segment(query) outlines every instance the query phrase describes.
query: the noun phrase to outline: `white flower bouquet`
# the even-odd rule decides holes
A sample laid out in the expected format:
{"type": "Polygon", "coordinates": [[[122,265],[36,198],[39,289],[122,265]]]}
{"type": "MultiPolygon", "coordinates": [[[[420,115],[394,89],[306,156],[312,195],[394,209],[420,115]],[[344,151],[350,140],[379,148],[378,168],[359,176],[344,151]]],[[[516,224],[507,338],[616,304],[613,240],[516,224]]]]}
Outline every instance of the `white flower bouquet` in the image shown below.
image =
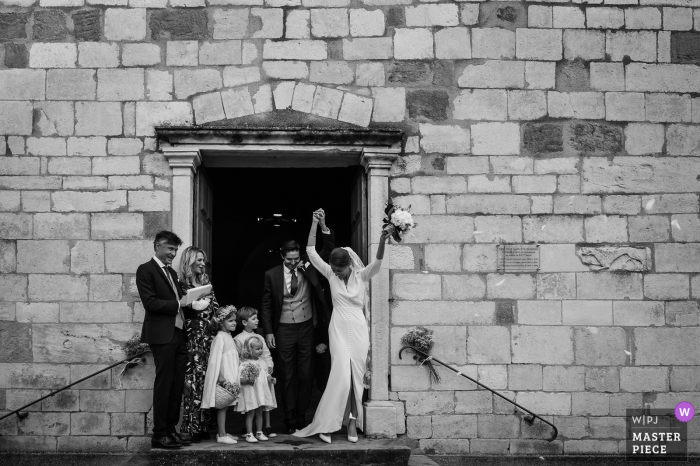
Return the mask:
{"type": "Polygon", "coordinates": [[[255,381],[260,374],[260,369],[258,365],[249,363],[244,363],[241,368],[240,373],[240,381],[242,384],[253,385],[255,381]]]}
{"type": "Polygon", "coordinates": [[[385,212],[385,216],[383,220],[383,229],[392,224],[394,229],[392,236],[395,241],[400,242],[402,241],[401,236],[404,235],[417,226],[417,224],[414,220],[410,211],[410,206],[406,208],[388,203],[385,212]]]}

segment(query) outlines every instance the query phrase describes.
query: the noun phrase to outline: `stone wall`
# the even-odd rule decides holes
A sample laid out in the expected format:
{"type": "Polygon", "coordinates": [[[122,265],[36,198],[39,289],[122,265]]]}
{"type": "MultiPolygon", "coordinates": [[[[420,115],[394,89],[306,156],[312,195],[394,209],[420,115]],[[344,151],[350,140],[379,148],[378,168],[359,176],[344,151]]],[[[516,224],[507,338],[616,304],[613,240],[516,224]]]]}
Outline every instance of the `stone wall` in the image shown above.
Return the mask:
{"type": "MultiPolygon", "coordinates": [[[[615,453],[624,449],[626,407],[670,408],[682,400],[700,407],[700,220],[699,216],[700,132],[700,4],[699,0],[653,0],[423,3],[410,0],[2,0],[0,18],[0,413],[122,358],[121,344],[140,328],[143,312],[132,278],[137,265],[150,257],[153,233],[171,225],[171,169],[156,148],[153,126],[200,124],[287,109],[363,126],[403,128],[407,135],[404,153],[393,169],[389,185],[395,202],[411,206],[421,226],[403,244],[391,247],[391,397],[398,409],[398,432],[416,440],[425,452],[440,454],[615,453]],[[437,335],[435,354],[553,421],[560,429],[560,439],[547,444],[548,430],[528,425],[510,406],[444,371],[441,385],[431,385],[425,370],[397,357],[400,336],[412,325],[428,325],[437,335]],[[540,272],[506,275],[496,272],[497,243],[540,243],[540,272]]],[[[0,422],[0,450],[145,450],[152,371],[147,365],[120,380],[110,371],[32,409],[25,421],[12,418],[0,422]]],[[[700,427],[690,423],[690,450],[700,452],[700,427]]]]}

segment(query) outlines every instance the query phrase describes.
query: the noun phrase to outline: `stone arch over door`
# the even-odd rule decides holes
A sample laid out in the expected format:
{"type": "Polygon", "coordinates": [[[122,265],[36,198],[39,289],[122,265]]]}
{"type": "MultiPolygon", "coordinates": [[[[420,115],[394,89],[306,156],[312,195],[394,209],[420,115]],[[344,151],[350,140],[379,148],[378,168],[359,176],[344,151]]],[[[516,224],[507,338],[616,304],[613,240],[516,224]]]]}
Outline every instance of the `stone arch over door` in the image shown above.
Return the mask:
{"type": "MultiPolygon", "coordinates": [[[[375,254],[385,205],[388,200],[390,168],[402,151],[403,132],[396,130],[366,129],[311,129],[307,128],[259,129],[212,126],[208,127],[157,127],[156,131],[159,147],[173,171],[172,188],[172,228],[184,241],[182,249],[192,244],[194,224],[194,178],[204,156],[226,161],[231,166],[268,166],[276,160],[289,164],[296,160],[305,162],[305,166],[314,166],[314,161],[337,157],[347,158],[364,167],[367,178],[368,232],[369,241],[367,254],[369,258],[375,254]]],[[[369,401],[365,403],[365,434],[372,437],[396,438],[396,408],[389,398],[390,331],[389,300],[389,270],[383,269],[370,285],[371,318],[370,330],[372,374],[369,401]]]]}

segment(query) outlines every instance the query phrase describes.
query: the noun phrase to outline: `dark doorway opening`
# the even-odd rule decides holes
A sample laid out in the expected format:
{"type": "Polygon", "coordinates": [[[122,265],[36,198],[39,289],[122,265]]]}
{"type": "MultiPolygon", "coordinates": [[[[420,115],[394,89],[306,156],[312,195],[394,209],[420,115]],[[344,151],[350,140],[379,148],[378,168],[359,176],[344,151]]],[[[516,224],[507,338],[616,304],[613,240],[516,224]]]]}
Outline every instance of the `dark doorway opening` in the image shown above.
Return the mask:
{"type": "MultiPolygon", "coordinates": [[[[305,249],[313,211],[319,208],[325,209],[328,226],[334,230],[336,246],[355,246],[357,239],[353,240],[353,232],[361,231],[363,214],[358,216],[357,208],[362,209],[362,202],[356,202],[359,185],[364,191],[363,170],[359,165],[339,168],[203,168],[211,194],[211,211],[209,215],[211,242],[211,273],[218,303],[222,305],[249,306],[260,309],[265,271],[281,263],[278,246],[286,239],[296,239],[305,249]]],[[[243,416],[230,413],[226,420],[230,433],[239,435],[244,425],[243,416]]],[[[283,411],[278,408],[271,412],[272,427],[278,434],[285,431],[283,411]]],[[[305,419],[310,423],[322,394],[314,382],[311,404],[305,419]]],[[[322,239],[318,233],[318,251],[322,246],[322,239]]]]}

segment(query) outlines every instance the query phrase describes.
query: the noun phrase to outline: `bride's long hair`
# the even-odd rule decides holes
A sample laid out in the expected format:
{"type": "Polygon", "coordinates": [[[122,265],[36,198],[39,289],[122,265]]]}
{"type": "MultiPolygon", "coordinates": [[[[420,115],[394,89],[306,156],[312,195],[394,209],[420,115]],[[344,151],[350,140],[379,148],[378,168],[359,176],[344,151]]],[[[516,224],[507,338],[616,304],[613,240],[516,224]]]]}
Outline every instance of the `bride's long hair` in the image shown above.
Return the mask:
{"type": "Polygon", "coordinates": [[[190,246],[183,251],[181,259],[181,265],[180,276],[186,285],[190,287],[202,286],[210,283],[210,281],[208,276],[204,270],[201,274],[197,274],[192,270],[198,255],[200,252],[203,256],[206,265],[207,259],[206,253],[201,249],[194,246],[190,246]]]}

